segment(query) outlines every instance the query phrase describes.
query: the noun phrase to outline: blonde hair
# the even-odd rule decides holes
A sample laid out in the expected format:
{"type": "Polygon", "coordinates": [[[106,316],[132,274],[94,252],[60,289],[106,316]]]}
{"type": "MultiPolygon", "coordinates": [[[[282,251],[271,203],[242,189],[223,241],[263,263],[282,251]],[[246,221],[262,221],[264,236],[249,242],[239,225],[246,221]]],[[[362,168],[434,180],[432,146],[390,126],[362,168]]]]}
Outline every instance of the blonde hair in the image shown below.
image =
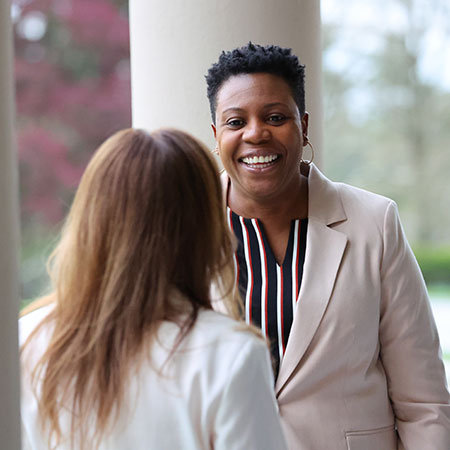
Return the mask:
{"type": "Polygon", "coordinates": [[[57,246],[50,259],[49,268],[54,290],[50,296],[40,300],[40,305],[53,301],[56,305],[24,345],[23,349],[30,343],[43,324],[51,324],[53,332],[48,347],[33,372],[33,381],[41,380],[38,402],[41,422],[49,437],[49,444],[56,445],[64,438],[58,415],[67,406],[71,412],[70,444],[83,448],[96,448],[106,430],[115,421],[122,402],[129,370],[146,343],[151,342],[161,321],[176,321],[180,326],[179,342],[192,327],[201,308],[211,309],[211,285],[217,285],[230,315],[236,318],[241,316],[241,307],[235,297],[233,256],[235,244],[225,219],[217,167],[213,158],[203,145],[186,133],[165,128],[149,134],[140,130],[129,129],[118,132],[100,146],[84,173],[57,246]],[[185,301],[173,301],[174,292],[179,293],[185,301]],[[85,436],[92,436],[92,442],[85,441],[85,436]]]}

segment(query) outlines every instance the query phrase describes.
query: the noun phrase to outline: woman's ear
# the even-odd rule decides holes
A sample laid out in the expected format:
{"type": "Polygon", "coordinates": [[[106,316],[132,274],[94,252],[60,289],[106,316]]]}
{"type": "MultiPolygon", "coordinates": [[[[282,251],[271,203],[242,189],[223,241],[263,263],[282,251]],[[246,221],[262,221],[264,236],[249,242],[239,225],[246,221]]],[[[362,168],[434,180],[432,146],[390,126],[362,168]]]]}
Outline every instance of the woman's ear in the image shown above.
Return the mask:
{"type": "Polygon", "coordinates": [[[305,111],[305,112],[301,119],[302,127],[303,134],[308,134],[309,115],[309,113],[305,111]]]}
{"type": "MultiPolygon", "coordinates": [[[[308,135],[309,116],[309,113],[305,111],[301,119],[302,131],[303,137],[307,137],[308,135]]],[[[304,141],[303,145],[306,145],[305,138],[304,141]]]]}
{"type": "Polygon", "coordinates": [[[213,131],[214,137],[216,140],[216,126],[212,123],[211,122],[211,127],[213,131]]]}

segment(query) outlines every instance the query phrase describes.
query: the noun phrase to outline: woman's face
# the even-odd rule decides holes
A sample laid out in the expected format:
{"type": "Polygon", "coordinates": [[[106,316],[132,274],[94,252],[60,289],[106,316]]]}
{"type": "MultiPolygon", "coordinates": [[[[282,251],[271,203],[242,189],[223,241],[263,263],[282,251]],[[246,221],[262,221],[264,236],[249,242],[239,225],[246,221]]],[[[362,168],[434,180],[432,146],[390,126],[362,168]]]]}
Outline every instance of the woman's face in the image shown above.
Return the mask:
{"type": "Polygon", "coordinates": [[[299,163],[302,155],[303,135],[307,133],[308,116],[306,112],[302,119],[288,84],[278,76],[266,73],[234,75],[224,82],[217,95],[216,124],[213,129],[222,163],[231,179],[233,194],[257,200],[275,199],[290,193],[291,189],[298,186],[299,178],[299,163]]]}

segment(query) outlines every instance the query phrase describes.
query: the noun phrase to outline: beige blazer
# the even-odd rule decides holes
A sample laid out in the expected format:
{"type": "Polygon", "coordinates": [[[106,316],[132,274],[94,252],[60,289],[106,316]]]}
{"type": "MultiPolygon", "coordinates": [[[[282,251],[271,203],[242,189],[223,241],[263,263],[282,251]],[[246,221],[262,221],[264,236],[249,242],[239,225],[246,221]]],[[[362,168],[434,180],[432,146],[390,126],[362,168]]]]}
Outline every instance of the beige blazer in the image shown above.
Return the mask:
{"type": "MultiPolygon", "coordinates": [[[[302,167],[309,180],[309,217],[305,263],[298,304],[285,354],[275,387],[283,426],[290,450],[450,450],[450,399],[446,384],[438,337],[422,275],[401,227],[396,206],[392,200],[340,183],[331,182],[314,166],[302,167]]],[[[223,176],[224,182],[228,185],[227,177],[223,176]]]]}

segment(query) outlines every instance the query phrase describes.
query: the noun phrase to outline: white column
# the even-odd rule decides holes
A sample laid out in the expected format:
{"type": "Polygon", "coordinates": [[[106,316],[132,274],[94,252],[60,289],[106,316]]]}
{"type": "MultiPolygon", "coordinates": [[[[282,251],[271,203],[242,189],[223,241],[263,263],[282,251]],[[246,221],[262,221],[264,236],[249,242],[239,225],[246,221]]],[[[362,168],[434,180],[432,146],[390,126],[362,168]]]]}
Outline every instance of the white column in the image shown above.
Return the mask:
{"type": "Polygon", "coordinates": [[[12,69],[12,32],[10,20],[10,0],[0,0],[0,134],[1,138],[0,153],[0,405],[0,447],[9,450],[20,450],[19,383],[18,345],[17,340],[17,322],[19,301],[18,284],[18,255],[19,229],[18,210],[17,165],[15,153],[13,125],[14,95],[12,69]]]}
{"type": "Polygon", "coordinates": [[[320,12],[320,0],[229,0],[225,1],[211,0],[130,0],[130,13],[133,126],[151,130],[163,126],[175,126],[189,131],[213,147],[209,113],[204,76],[211,64],[217,60],[220,52],[244,45],[249,41],[264,45],[273,44],[292,48],[294,52],[306,66],[306,102],[310,117],[310,138],[319,154],[322,146],[322,103],[320,12]]]}

